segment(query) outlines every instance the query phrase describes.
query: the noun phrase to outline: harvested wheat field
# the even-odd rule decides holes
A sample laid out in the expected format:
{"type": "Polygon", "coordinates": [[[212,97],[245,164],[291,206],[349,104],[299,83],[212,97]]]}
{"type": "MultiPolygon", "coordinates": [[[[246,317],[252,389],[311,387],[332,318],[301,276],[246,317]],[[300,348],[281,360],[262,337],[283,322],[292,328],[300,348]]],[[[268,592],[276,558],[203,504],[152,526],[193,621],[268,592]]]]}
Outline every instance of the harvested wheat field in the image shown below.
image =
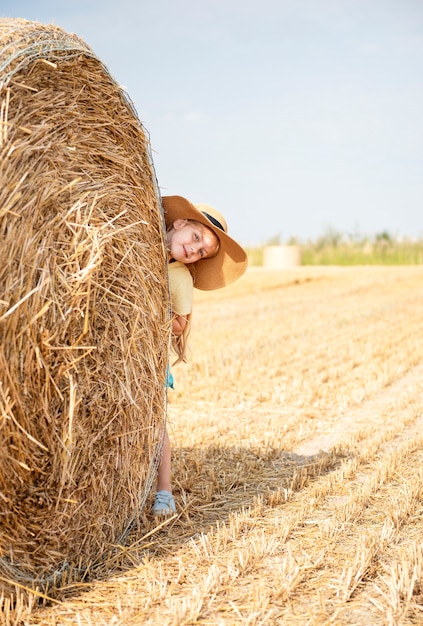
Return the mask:
{"type": "Polygon", "coordinates": [[[423,267],[300,268],[276,272],[253,267],[234,285],[215,292],[196,292],[190,363],[175,368],[176,390],[169,395],[169,427],[173,448],[174,481],[179,513],[160,525],[144,513],[129,543],[108,562],[96,579],[64,588],[54,601],[43,598],[11,607],[6,601],[3,606],[4,624],[70,625],[193,624],[216,625],[222,624],[383,625],[423,623],[423,441],[423,267]]]}

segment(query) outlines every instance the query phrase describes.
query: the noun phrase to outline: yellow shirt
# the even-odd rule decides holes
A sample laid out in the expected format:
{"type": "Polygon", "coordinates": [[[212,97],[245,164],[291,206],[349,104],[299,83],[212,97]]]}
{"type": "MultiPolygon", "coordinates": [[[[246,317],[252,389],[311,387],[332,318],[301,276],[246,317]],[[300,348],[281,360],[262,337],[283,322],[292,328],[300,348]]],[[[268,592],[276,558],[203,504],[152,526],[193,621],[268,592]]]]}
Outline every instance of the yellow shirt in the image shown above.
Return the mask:
{"type": "Polygon", "coordinates": [[[184,263],[176,261],[168,264],[168,268],[169,286],[172,310],[177,315],[185,316],[191,313],[193,300],[193,280],[190,272],[184,263]]]}

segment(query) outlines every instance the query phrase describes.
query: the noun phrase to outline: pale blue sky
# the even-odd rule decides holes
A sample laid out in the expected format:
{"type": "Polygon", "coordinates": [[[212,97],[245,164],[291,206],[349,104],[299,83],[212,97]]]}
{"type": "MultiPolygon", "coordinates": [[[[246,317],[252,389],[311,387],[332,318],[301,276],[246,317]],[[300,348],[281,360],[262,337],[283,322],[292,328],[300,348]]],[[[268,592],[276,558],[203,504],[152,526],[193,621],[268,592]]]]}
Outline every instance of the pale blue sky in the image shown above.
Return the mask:
{"type": "Polygon", "coordinates": [[[116,80],[126,88],[150,137],[157,177],[163,195],[180,193],[195,202],[208,202],[226,214],[230,232],[245,245],[266,243],[271,237],[313,239],[332,228],[343,233],[375,234],[386,230],[395,235],[423,237],[423,0],[0,0],[0,15],[52,22],[82,37],[105,63],[116,80]]]}

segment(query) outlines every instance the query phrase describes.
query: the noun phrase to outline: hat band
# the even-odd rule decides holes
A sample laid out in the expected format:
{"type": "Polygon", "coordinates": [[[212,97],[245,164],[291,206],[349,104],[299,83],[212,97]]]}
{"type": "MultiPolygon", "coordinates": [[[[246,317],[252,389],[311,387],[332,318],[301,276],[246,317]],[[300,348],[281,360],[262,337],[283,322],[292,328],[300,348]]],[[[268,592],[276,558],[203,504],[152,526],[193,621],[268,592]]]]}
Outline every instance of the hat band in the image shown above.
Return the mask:
{"type": "Polygon", "coordinates": [[[215,226],[224,232],[225,232],[225,230],[220,222],[212,216],[206,212],[202,211],[200,212],[215,226]]]}

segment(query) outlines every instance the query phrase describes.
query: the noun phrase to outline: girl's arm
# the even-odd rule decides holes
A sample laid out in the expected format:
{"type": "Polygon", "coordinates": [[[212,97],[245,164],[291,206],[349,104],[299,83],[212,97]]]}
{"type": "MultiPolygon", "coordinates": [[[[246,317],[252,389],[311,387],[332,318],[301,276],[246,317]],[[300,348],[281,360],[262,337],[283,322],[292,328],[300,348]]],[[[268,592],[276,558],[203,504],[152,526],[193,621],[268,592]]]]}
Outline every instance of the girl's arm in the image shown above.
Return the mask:
{"type": "Polygon", "coordinates": [[[185,329],[187,322],[187,318],[180,315],[174,315],[172,319],[172,334],[176,336],[178,336],[182,335],[185,329]]]}

